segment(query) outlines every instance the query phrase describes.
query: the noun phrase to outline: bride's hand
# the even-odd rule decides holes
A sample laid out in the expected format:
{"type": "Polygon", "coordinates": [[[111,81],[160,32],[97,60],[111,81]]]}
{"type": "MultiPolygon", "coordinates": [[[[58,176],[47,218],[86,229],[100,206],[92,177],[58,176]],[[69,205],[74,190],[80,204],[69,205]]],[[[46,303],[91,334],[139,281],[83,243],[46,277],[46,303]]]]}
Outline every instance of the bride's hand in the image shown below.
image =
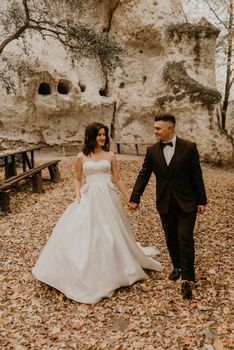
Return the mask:
{"type": "Polygon", "coordinates": [[[128,208],[131,210],[139,210],[139,204],[138,203],[130,202],[128,204],[128,208]]]}
{"type": "Polygon", "coordinates": [[[78,203],[76,204],[80,203],[81,198],[80,195],[77,195],[75,198],[75,203],[78,203]]]}

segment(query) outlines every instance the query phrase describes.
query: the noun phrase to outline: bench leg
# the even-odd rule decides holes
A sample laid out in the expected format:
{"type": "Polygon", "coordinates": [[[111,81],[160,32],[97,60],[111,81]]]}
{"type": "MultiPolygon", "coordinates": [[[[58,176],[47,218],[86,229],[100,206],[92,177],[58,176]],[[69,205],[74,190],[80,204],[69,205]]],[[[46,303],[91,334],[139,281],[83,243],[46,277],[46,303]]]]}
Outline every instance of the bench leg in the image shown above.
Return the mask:
{"type": "Polygon", "coordinates": [[[13,176],[17,175],[16,166],[15,157],[11,157],[11,161],[9,163],[7,159],[5,159],[5,178],[7,179],[13,176]]]}
{"type": "Polygon", "coordinates": [[[36,172],[32,177],[33,191],[33,192],[40,193],[42,193],[42,173],[40,170],[37,174],[36,172]]]}
{"type": "Polygon", "coordinates": [[[58,183],[61,180],[59,170],[57,164],[52,164],[54,165],[49,166],[49,171],[51,180],[58,183]]]}
{"type": "Polygon", "coordinates": [[[120,148],[120,143],[116,143],[117,148],[117,152],[119,155],[121,151],[120,148]]]}
{"type": "Polygon", "coordinates": [[[138,144],[135,144],[136,153],[139,157],[139,153],[138,144]]]}
{"type": "Polygon", "coordinates": [[[2,211],[5,211],[3,212],[7,213],[11,212],[10,207],[10,190],[5,190],[7,191],[0,191],[0,204],[2,211]]]}

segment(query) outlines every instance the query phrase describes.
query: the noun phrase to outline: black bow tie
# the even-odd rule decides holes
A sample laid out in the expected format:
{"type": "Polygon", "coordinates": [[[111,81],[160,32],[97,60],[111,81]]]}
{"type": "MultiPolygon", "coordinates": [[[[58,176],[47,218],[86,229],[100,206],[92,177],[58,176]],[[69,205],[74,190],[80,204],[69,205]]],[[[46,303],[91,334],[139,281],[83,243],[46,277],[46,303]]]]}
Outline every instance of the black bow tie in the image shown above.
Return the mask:
{"type": "Polygon", "coordinates": [[[171,141],[169,142],[161,142],[161,147],[164,148],[165,146],[169,146],[173,147],[173,143],[171,141]]]}

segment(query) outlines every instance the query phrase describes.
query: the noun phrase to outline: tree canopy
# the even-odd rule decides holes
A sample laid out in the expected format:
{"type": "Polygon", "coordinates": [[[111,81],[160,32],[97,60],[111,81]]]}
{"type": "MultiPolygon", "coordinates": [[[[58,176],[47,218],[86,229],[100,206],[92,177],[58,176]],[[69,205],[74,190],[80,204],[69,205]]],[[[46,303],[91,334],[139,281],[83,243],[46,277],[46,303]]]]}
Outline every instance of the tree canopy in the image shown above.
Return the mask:
{"type": "Polygon", "coordinates": [[[74,58],[81,54],[84,56],[94,57],[100,61],[104,68],[112,69],[120,63],[120,55],[122,51],[120,47],[110,37],[108,32],[97,33],[93,28],[86,23],[78,22],[77,18],[84,13],[86,4],[84,0],[20,0],[10,0],[0,12],[1,31],[0,36],[0,55],[8,45],[15,40],[20,40],[26,52],[28,48],[28,44],[25,39],[26,34],[36,32],[44,39],[48,39],[52,38],[59,42],[74,58]]]}

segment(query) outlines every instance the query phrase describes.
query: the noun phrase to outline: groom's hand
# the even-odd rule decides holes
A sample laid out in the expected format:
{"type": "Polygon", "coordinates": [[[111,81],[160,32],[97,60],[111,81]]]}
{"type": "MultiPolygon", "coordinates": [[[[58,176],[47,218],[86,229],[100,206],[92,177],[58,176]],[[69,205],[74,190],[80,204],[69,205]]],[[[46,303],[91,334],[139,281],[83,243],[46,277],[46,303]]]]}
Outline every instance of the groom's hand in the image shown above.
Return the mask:
{"type": "Polygon", "coordinates": [[[138,203],[130,202],[128,204],[128,208],[131,210],[135,210],[139,209],[139,204],[138,203]]]}
{"type": "Polygon", "coordinates": [[[206,206],[204,205],[198,205],[198,213],[200,214],[204,214],[206,209],[206,206]]]}

